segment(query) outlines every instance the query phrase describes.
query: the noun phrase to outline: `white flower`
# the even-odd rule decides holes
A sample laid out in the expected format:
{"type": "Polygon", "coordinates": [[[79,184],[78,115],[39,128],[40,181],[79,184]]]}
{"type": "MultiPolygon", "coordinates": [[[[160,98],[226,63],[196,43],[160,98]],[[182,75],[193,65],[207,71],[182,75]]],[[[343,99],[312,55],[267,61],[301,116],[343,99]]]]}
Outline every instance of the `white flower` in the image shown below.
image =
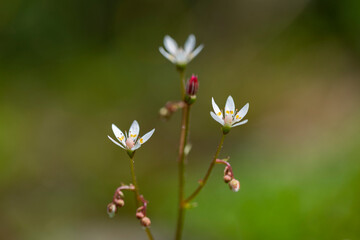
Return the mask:
{"type": "Polygon", "coordinates": [[[229,127],[235,127],[244,124],[248,122],[248,120],[240,121],[244,118],[248,111],[249,107],[249,103],[246,104],[241,110],[236,112],[235,107],[235,105],[232,97],[230,96],[229,96],[226,102],[225,109],[225,117],[224,115],[215,102],[213,98],[212,99],[212,104],[214,111],[213,113],[211,110],[210,114],[213,119],[221,124],[221,125],[229,127]]]}
{"type": "Polygon", "coordinates": [[[138,122],[134,120],[129,130],[129,135],[125,130],[125,136],[123,133],[118,127],[113,124],[112,125],[112,129],[115,136],[118,141],[116,141],[109,136],[108,137],[109,139],[117,145],[126,150],[134,151],[138,149],[143,144],[150,139],[150,138],[153,134],[155,130],[156,129],[153,129],[140,138],[138,137],[139,135],[140,128],[138,122]]]}
{"type": "Polygon", "coordinates": [[[196,42],[196,37],[192,34],[191,33],[185,43],[185,44],[184,48],[178,46],[175,40],[169,36],[167,34],[164,38],[164,43],[165,49],[163,47],[159,47],[159,50],[161,54],[173,63],[179,66],[184,66],[188,63],[195,57],[198,55],[203,48],[203,43],[194,50],[196,42]],[[167,51],[165,51],[166,48],[167,51]]]}

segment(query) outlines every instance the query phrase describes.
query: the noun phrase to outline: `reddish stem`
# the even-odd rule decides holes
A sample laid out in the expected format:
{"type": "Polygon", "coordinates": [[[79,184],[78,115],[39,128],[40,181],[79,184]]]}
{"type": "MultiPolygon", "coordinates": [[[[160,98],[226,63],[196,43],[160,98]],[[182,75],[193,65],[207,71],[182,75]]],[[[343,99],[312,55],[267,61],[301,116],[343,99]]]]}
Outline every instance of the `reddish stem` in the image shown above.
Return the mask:
{"type": "Polygon", "coordinates": [[[140,195],[139,198],[142,203],[143,203],[143,207],[142,211],[144,215],[145,216],[146,216],[146,212],[148,201],[142,196],[144,195],[140,195]]]}
{"type": "Polygon", "coordinates": [[[228,170],[230,172],[232,179],[234,176],[233,171],[231,166],[229,162],[219,159],[216,159],[216,163],[221,164],[223,164],[227,166],[228,170]]]}

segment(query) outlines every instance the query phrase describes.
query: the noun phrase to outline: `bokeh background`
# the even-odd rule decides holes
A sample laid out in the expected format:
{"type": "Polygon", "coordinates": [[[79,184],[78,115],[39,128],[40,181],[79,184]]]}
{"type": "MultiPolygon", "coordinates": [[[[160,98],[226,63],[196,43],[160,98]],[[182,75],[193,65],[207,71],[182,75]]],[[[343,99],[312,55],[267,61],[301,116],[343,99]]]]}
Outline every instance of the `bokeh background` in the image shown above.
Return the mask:
{"type": "Polygon", "coordinates": [[[120,182],[130,183],[129,162],[126,153],[107,139],[107,135],[112,135],[111,123],[115,123],[122,129],[128,129],[134,119],[138,119],[143,133],[155,127],[155,135],[136,154],[136,170],[142,192],[150,202],[148,211],[156,239],[173,239],[177,200],[177,172],[176,165],[180,119],[179,112],[166,122],[159,120],[158,111],[168,100],[178,100],[180,96],[178,76],[174,66],[157,51],[164,37],[168,33],[182,45],[190,33],[194,33],[199,43],[204,43],[205,48],[188,67],[186,74],[197,73],[200,81],[198,99],[192,110],[190,136],[193,147],[187,165],[187,193],[194,189],[206,170],[221,135],[219,125],[209,117],[212,95],[221,107],[229,94],[233,95],[238,108],[250,101],[249,124],[233,129],[227,138],[221,156],[230,156],[235,173],[241,182],[241,191],[233,194],[222,181],[223,166],[217,166],[207,186],[196,200],[199,206],[187,212],[183,239],[247,239],[360,239],[360,67],[360,2],[356,0],[221,0],[174,1],[68,0],[57,1],[39,0],[6,0],[0,2],[0,239],[147,239],[134,215],[133,195],[126,194],[126,204],[112,220],[107,217],[106,207],[120,182]]]}

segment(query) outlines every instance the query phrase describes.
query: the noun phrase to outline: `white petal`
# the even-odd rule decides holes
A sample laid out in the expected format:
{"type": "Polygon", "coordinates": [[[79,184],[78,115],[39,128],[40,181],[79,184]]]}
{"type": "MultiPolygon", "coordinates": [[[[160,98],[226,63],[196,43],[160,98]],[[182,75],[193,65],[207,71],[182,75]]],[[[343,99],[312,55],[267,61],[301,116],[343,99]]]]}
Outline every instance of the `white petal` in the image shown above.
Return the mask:
{"type": "Polygon", "coordinates": [[[196,39],[194,35],[193,34],[189,35],[189,36],[185,43],[184,49],[186,53],[186,54],[190,54],[193,50],[195,46],[196,42],[196,39]]]}
{"type": "Polygon", "coordinates": [[[235,122],[237,122],[243,119],[247,113],[249,109],[249,103],[247,103],[236,115],[234,119],[235,122]]]}
{"type": "Polygon", "coordinates": [[[213,119],[218,122],[222,125],[224,125],[224,120],[216,115],[214,112],[210,111],[210,114],[213,119]]]}
{"type": "Polygon", "coordinates": [[[188,56],[184,50],[182,49],[180,49],[176,54],[174,63],[175,62],[176,64],[185,65],[189,62],[188,56]]]}
{"type": "Polygon", "coordinates": [[[138,149],[141,145],[138,141],[133,147],[131,150],[134,151],[138,149]]]}
{"type": "Polygon", "coordinates": [[[112,129],[114,134],[117,140],[118,139],[125,147],[125,137],[121,130],[114,124],[112,124],[112,129]]]}
{"type": "Polygon", "coordinates": [[[223,115],[217,104],[215,102],[213,97],[212,99],[212,103],[213,109],[216,115],[221,119],[223,119],[223,115]]]}
{"type": "Polygon", "coordinates": [[[178,46],[175,40],[169,36],[167,34],[164,38],[164,45],[167,51],[173,55],[175,55],[178,49],[178,46]]]}
{"type": "Polygon", "coordinates": [[[155,130],[156,129],[153,129],[147,133],[138,140],[139,143],[142,144],[143,144],[150,139],[150,138],[153,134],[155,130]]]}
{"type": "Polygon", "coordinates": [[[162,55],[170,61],[174,63],[175,57],[170,54],[163,49],[163,47],[159,47],[159,50],[162,55]]]}
{"type": "Polygon", "coordinates": [[[247,118],[246,120],[240,122],[233,125],[232,126],[232,127],[236,127],[237,126],[242,125],[248,122],[247,118]]]}
{"type": "Polygon", "coordinates": [[[225,109],[225,116],[229,115],[233,116],[235,113],[235,106],[233,98],[230,96],[229,96],[226,102],[225,109]]]}
{"type": "Polygon", "coordinates": [[[125,149],[121,144],[114,140],[109,136],[107,137],[114,143],[124,149],[125,149]]]}
{"type": "Polygon", "coordinates": [[[190,60],[192,60],[194,58],[200,53],[204,46],[202,43],[200,46],[199,46],[191,53],[189,55],[190,60]]]}
{"type": "Polygon", "coordinates": [[[140,128],[138,122],[135,120],[134,120],[129,130],[129,137],[133,138],[134,140],[135,142],[139,134],[140,128]]]}

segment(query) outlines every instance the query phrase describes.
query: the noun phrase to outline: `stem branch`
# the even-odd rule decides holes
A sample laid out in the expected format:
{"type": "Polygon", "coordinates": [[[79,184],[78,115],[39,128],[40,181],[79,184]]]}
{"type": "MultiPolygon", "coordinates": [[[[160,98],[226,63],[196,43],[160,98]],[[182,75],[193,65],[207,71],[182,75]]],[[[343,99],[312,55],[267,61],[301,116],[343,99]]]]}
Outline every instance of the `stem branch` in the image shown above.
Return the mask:
{"type": "Polygon", "coordinates": [[[206,173],[205,177],[201,180],[200,184],[192,194],[184,201],[184,205],[188,203],[196,197],[205,185],[210,175],[215,164],[221,149],[222,148],[225,136],[224,133],[221,138],[220,142],[218,146],[215,154],[206,173]]]}

